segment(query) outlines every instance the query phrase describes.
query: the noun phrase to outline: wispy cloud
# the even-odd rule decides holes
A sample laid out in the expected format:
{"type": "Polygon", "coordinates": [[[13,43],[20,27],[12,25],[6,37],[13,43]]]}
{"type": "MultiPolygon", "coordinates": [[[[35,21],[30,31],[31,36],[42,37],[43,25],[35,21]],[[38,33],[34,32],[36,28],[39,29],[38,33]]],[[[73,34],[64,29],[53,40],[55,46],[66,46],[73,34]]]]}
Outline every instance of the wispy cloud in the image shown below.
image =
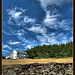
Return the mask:
{"type": "Polygon", "coordinates": [[[6,50],[2,50],[2,52],[8,53],[10,52],[6,50]]]}
{"type": "Polygon", "coordinates": [[[2,47],[2,49],[8,48],[6,49],[12,50],[12,48],[8,45],[3,44],[2,47]]]}
{"type": "Polygon", "coordinates": [[[31,49],[31,45],[28,45],[25,47],[31,49]]]}
{"type": "Polygon", "coordinates": [[[48,12],[47,11],[46,16],[44,20],[44,23],[49,26],[55,24],[57,20],[57,18],[52,15],[51,17],[50,12],[48,12]]]}
{"type": "Polygon", "coordinates": [[[47,39],[43,36],[37,36],[37,39],[41,42],[47,42],[47,39]]]}
{"type": "Polygon", "coordinates": [[[36,20],[32,18],[30,18],[26,16],[24,18],[24,22],[27,23],[31,22],[35,23],[36,20]]]}
{"type": "Polygon", "coordinates": [[[41,2],[41,6],[44,8],[46,8],[47,5],[51,5],[54,4],[60,6],[61,6],[65,3],[70,3],[74,0],[38,0],[41,2]]]}
{"type": "Polygon", "coordinates": [[[7,35],[16,35],[16,34],[5,32],[3,29],[2,32],[7,35]]]}
{"type": "Polygon", "coordinates": [[[40,41],[41,45],[46,44],[59,44],[61,41],[61,43],[65,43],[69,41],[72,41],[73,39],[73,37],[68,37],[68,32],[67,34],[63,33],[59,33],[58,35],[57,31],[55,34],[54,32],[52,33],[42,35],[38,35],[36,36],[39,41],[40,41]]]}
{"type": "Polygon", "coordinates": [[[59,13],[59,10],[58,8],[62,9],[61,8],[65,3],[68,4],[72,3],[72,0],[38,0],[41,2],[41,6],[42,6],[46,13],[46,14],[45,18],[44,18],[42,23],[46,26],[53,29],[57,29],[62,28],[62,30],[71,30],[72,26],[71,28],[72,24],[72,20],[70,19],[61,19],[61,20],[58,18],[63,18],[64,14],[63,15],[60,11],[59,13]]]}
{"type": "MultiPolygon", "coordinates": [[[[58,21],[58,17],[55,16],[58,14],[54,15],[50,15],[50,11],[46,11],[47,13],[46,12],[46,17],[44,19],[42,23],[46,26],[53,29],[57,29],[62,28],[62,30],[72,30],[72,20],[70,19],[64,19],[60,21],[59,19],[58,21]]],[[[61,16],[60,14],[59,16],[61,16]]]]}
{"type": "Polygon", "coordinates": [[[28,28],[28,30],[33,32],[36,33],[40,33],[45,34],[47,30],[45,29],[47,28],[39,26],[37,27],[33,26],[30,28],[28,28]]]}
{"type": "Polygon", "coordinates": [[[11,39],[8,43],[12,45],[19,44],[21,43],[17,41],[13,42],[11,39]]]}
{"type": "Polygon", "coordinates": [[[21,26],[26,24],[24,23],[35,23],[36,21],[36,19],[34,18],[32,18],[28,16],[26,16],[26,13],[27,9],[23,9],[19,7],[14,7],[12,8],[7,10],[9,17],[8,23],[12,25],[14,25],[21,26]]]}
{"type": "Polygon", "coordinates": [[[48,34],[44,34],[43,36],[41,35],[42,36],[37,36],[37,39],[42,43],[46,43],[49,44],[47,43],[51,44],[58,43],[57,39],[55,35],[57,34],[53,33],[50,33],[48,34]]]}
{"type": "Polygon", "coordinates": [[[15,44],[19,44],[21,42],[19,42],[15,41],[17,42],[12,42],[8,44],[13,44],[14,45],[15,44]]]}
{"type": "Polygon", "coordinates": [[[4,48],[8,47],[8,45],[3,45],[3,49],[4,48]]]}
{"type": "Polygon", "coordinates": [[[16,10],[8,10],[8,13],[12,18],[17,19],[21,17],[19,16],[23,13],[21,12],[16,12],[16,10]]]}
{"type": "Polygon", "coordinates": [[[25,44],[20,44],[23,45],[27,45],[25,44]]]}
{"type": "Polygon", "coordinates": [[[59,21],[59,27],[62,28],[64,29],[62,30],[72,30],[72,20],[68,19],[64,20],[63,19],[60,23],[59,21]]]}
{"type": "Polygon", "coordinates": [[[48,42],[52,43],[50,44],[54,44],[58,43],[57,39],[54,38],[56,37],[50,37],[49,39],[48,37],[48,42]]]}

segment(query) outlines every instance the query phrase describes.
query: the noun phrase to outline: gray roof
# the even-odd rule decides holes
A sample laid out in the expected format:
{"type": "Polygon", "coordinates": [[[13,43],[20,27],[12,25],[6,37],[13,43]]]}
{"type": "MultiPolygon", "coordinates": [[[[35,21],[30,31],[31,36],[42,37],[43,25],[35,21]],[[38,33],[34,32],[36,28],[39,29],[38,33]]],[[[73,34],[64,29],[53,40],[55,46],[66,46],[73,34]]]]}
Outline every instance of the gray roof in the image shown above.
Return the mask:
{"type": "MultiPolygon", "coordinates": [[[[21,50],[16,50],[17,52],[21,52],[26,54],[28,53],[21,50]]],[[[6,57],[12,54],[11,52],[10,54],[6,56],[6,57]]]]}
{"type": "Polygon", "coordinates": [[[15,50],[18,52],[26,53],[26,54],[28,53],[21,50],[15,50]]]}

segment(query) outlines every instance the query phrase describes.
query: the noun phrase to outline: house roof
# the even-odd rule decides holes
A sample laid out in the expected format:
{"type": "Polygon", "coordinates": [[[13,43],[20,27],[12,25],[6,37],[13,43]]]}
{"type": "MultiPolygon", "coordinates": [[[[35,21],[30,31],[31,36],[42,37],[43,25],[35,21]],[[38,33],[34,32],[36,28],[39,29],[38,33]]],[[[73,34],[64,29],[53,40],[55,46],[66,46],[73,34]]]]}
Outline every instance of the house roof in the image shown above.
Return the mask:
{"type": "Polygon", "coordinates": [[[28,53],[21,50],[16,50],[17,52],[21,52],[26,54],[28,53]]]}
{"type": "MultiPolygon", "coordinates": [[[[21,52],[26,54],[28,53],[21,50],[16,50],[17,52],[21,52]]],[[[6,57],[12,54],[11,52],[10,54],[6,56],[6,57]]]]}

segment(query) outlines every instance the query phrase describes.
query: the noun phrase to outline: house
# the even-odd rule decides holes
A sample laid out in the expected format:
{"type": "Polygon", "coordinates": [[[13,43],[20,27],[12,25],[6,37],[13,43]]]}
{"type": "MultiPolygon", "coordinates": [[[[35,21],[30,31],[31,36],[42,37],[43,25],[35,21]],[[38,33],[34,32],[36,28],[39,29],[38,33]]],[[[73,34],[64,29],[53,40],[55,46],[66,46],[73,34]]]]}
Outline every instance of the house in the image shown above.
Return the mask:
{"type": "Polygon", "coordinates": [[[19,50],[14,50],[12,53],[5,57],[7,59],[18,59],[22,58],[22,59],[30,57],[29,56],[26,52],[19,50]]]}

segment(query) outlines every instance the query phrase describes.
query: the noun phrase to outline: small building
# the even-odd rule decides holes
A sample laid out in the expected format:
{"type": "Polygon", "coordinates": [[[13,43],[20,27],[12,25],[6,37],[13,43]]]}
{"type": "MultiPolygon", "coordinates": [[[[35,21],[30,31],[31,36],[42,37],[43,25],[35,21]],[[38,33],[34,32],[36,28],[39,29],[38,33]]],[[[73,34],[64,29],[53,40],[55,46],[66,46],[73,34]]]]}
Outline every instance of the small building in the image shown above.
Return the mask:
{"type": "Polygon", "coordinates": [[[12,53],[5,57],[7,59],[22,59],[30,57],[29,56],[26,52],[19,50],[14,50],[12,53]]]}

